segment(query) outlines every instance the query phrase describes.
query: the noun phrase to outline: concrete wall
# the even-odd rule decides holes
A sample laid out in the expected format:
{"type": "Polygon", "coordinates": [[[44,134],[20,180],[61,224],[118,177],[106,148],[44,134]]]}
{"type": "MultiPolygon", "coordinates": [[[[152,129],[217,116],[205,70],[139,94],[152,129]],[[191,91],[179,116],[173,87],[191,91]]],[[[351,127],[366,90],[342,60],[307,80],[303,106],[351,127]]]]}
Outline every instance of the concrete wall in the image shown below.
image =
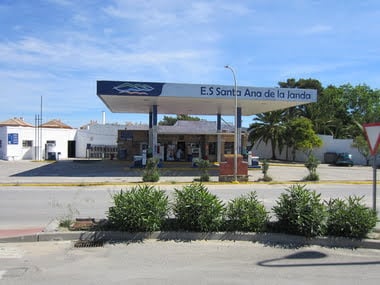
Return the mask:
{"type": "MultiPolygon", "coordinates": [[[[324,164],[324,156],[326,152],[337,152],[335,153],[344,152],[352,153],[354,164],[359,165],[366,165],[366,159],[358,152],[356,148],[351,147],[353,140],[351,139],[335,139],[331,136],[323,135],[319,135],[323,142],[323,147],[319,148],[313,150],[313,154],[324,164]]],[[[268,145],[262,143],[257,143],[252,147],[252,151],[253,155],[258,156],[265,159],[269,159],[272,157],[271,146],[270,142],[268,145]]],[[[302,162],[306,161],[307,157],[303,152],[297,151],[295,161],[302,162]]],[[[286,160],[286,149],[284,149],[280,155],[277,149],[276,154],[276,158],[282,160],[286,160]]],[[[292,160],[292,153],[290,149],[288,152],[288,160],[292,160]]]]}
{"type": "Polygon", "coordinates": [[[122,125],[112,124],[97,124],[95,125],[91,125],[84,129],[78,129],[75,137],[76,145],[76,157],[81,158],[86,158],[87,156],[86,150],[87,144],[96,145],[117,145],[118,130],[126,128],[122,125]]]}
{"type": "MultiPolygon", "coordinates": [[[[35,152],[38,145],[38,139],[36,140],[36,133],[34,127],[20,127],[4,126],[0,128],[0,139],[2,142],[2,146],[0,150],[0,159],[9,160],[31,160],[36,158],[35,152]],[[8,134],[12,134],[10,133],[18,134],[18,144],[8,144],[8,134]],[[32,141],[32,147],[24,147],[23,144],[24,140],[32,141]]],[[[55,151],[61,153],[60,158],[64,159],[68,157],[68,141],[74,140],[75,138],[76,129],[64,129],[42,128],[42,151],[41,149],[42,159],[45,159],[45,145],[47,141],[55,141],[56,143],[55,151]]]]}

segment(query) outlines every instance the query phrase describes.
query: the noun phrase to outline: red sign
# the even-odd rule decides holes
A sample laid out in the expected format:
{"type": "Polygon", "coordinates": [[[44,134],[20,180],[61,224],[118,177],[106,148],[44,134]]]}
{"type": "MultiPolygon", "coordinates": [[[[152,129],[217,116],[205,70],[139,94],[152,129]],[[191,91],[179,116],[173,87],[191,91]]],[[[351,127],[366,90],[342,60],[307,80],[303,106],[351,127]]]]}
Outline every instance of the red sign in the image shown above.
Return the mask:
{"type": "Polygon", "coordinates": [[[367,139],[370,148],[371,154],[371,155],[375,155],[377,152],[380,142],[380,123],[369,123],[363,125],[367,139]]]}

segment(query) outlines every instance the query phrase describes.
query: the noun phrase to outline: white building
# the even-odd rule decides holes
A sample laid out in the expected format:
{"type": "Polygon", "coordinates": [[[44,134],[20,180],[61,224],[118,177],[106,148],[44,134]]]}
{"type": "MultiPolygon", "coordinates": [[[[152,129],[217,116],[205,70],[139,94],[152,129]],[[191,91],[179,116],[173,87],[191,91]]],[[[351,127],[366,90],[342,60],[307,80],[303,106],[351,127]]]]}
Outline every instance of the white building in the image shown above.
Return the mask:
{"type": "Polygon", "coordinates": [[[26,122],[21,118],[14,118],[0,123],[0,159],[9,160],[29,160],[54,159],[66,159],[70,157],[75,157],[75,136],[77,130],[70,127],[57,120],[53,120],[41,125],[40,127],[36,127],[26,122]]]}
{"type": "MultiPolygon", "coordinates": [[[[0,123],[0,159],[7,160],[30,160],[49,159],[49,153],[51,159],[86,158],[94,158],[109,159],[112,157],[117,157],[118,151],[117,145],[118,131],[127,129],[129,125],[111,124],[100,124],[93,122],[79,129],[74,129],[64,124],[58,120],[53,120],[47,123],[43,124],[41,128],[36,128],[32,125],[19,118],[14,118],[0,123]]],[[[352,145],[352,139],[335,139],[331,136],[321,135],[323,142],[323,146],[312,151],[321,162],[325,162],[325,154],[329,152],[347,152],[351,153],[355,164],[360,165],[366,165],[366,160],[352,145]]],[[[255,156],[269,159],[271,156],[271,146],[262,143],[253,145],[252,150],[255,156]]],[[[301,162],[305,161],[307,158],[305,154],[301,152],[296,152],[296,161],[301,162]]],[[[285,149],[281,154],[276,152],[277,158],[284,160],[287,158],[285,149]]],[[[291,153],[288,153],[288,159],[292,159],[291,153]]]]}
{"type": "Polygon", "coordinates": [[[118,130],[125,129],[125,125],[113,124],[97,124],[96,122],[92,122],[85,126],[78,129],[75,137],[76,141],[76,157],[81,158],[110,158],[111,156],[116,157],[117,155],[117,142],[118,130]]]}
{"type": "Polygon", "coordinates": [[[125,129],[125,125],[113,124],[98,124],[94,121],[80,129],[74,129],[58,120],[53,120],[36,127],[26,122],[21,118],[13,118],[0,123],[0,159],[7,160],[34,160],[80,158],[108,158],[117,156],[117,137],[119,129],[125,129]]]}

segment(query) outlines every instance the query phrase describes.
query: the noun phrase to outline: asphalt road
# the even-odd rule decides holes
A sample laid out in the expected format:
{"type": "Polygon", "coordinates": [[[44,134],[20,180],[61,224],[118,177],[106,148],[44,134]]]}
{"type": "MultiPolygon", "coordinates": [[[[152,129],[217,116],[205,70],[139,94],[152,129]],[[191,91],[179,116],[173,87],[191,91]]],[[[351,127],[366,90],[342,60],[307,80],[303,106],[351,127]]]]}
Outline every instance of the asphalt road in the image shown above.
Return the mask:
{"type": "MultiPolygon", "coordinates": [[[[0,185],[6,183],[13,183],[17,185],[28,183],[71,183],[84,184],[89,182],[110,183],[117,183],[142,182],[142,169],[134,168],[130,168],[130,163],[122,161],[88,161],[84,160],[76,161],[69,160],[53,162],[9,161],[0,161],[0,185]]],[[[351,181],[368,182],[373,180],[373,171],[371,167],[364,166],[344,167],[333,166],[325,164],[321,164],[317,170],[321,182],[331,182],[336,181],[344,183],[351,181]]],[[[191,167],[191,163],[167,163],[165,162],[160,170],[160,183],[187,182],[192,182],[195,178],[199,178],[200,174],[199,169],[191,167]]],[[[301,164],[276,164],[274,163],[269,165],[269,169],[268,174],[272,177],[274,182],[300,182],[308,173],[307,169],[301,164]]],[[[263,177],[260,169],[249,169],[249,182],[254,182],[263,177]]],[[[211,181],[218,181],[218,171],[217,167],[210,168],[211,181]]],[[[379,174],[376,181],[380,181],[379,174]]]]}
{"type": "MultiPolygon", "coordinates": [[[[44,227],[55,219],[61,220],[67,218],[105,218],[107,210],[112,204],[112,194],[132,186],[118,186],[109,185],[105,186],[91,186],[87,187],[81,186],[61,187],[63,186],[25,187],[21,186],[5,187],[0,187],[0,214],[1,220],[0,225],[0,229],[24,228],[33,227],[44,227]]],[[[241,195],[255,190],[260,201],[262,201],[269,211],[280,195],[290,185],[282,184],[271,185],[265,184],[243,184],[237,185],[226,184],[222,185],[207,185],[209,191],[215,194],[226,203],[230,200],[241,195]]],[[[328,200],[329,198],[344,197],[351,195],[363,196],[364,201],[370,208],[372,204],[372,190],[371,185],[329,184],[317,184],[306,186],[310,189],[321,193],[323,199],[328,200]]],[[[159,185],[160,189],[166,191],[170,198],[173,196],[174,188],[182,189],[183,184],[175,185],[159,185]]],[[[380,204],[379,197],[377,203],[380,204]]]]}
{"type": "MultiPolygon", "coordinates": [[[[112,194],[141,182],[141,169],[129,169],[123,162],[113,161],[80,162],[66,161],[61,161],[54,163],[22,161],[0,161],[0,229],[43,227],[55,219],[59,219],[80,217],[105,218],[108,209],[112,204],[112,194]],[[89,183],[101,183],[101,186],[85,186],[89,183]]],[[[303,184],[302,179],[307,173],[306,168],[301,165],[291,165],[285,166],[271,165],[269,173],[277,183],[269,184],[254,182],[262,175],[260,170],[249,170],[251,183],[245,184],[226,184],[222,183],[212,184],[207,184],[208,189],[214,193],[221,199],[226,202],[236,197],[254,190],[269,211],[279,196],[289,185],[297,183],[303,184]]],[[[363,200],[370,208],[372,204],[372,167],[335,167],[327,165],[321,165],[318,169],[321,179],[321,183],[309,184],[308,188],[322,194],[323,199],[339,197],[343,198],[350,195],[363,196],[363,200]]],[[[198,177],[198,170],[190,167],[174,167],[166,166],[161,171],[168,176],[162,176],[157,187],[166,191],[171,198],[174,188],[180,189],[184,185],[192,182],[194,178],[198,177]]],[[[380,205],[380,196],[377,194],[377,205],[380,205]]],[[[212,179],[217,180],[217,176],[212,176],[212,179]]],[[[216,170],[212,170],[214,175],[216,170]]]]}
{"type": "MultiPolygon", "coordinates": [[[[0,284],[191,284],[346,284],[377,284],[380,277],[380,261],[378,250],[350,249],[333,249],[314,246],[299,248],[287,248],[240,241],[191,241],[193,242],[145,240],[143,242],[106,244],[103,248],[74,248],[73,242],[9,243],[0,244],[0,284]]],[[[37,162],[0,162],[0,229],[44,226],[52,220],[67,217],[84,217],[105,218],[108,207],[112,204],[112,194],[141,182],[141,171],[134,169],[129,169],[119,163],[76,164],[72,162],[49,163],[37,162]],[[85,186],[94,182],[101,182],[101,186],[85,186]]],[[[250,184],[207,184],[208,189],[226,202],[233,198],[255,190],[259,198],[269,210],[274,205],[276,200],[286,187],[295,183],[302,183],[302,178],[308,173],[304,167],[297,165],[291,166],[271,166],[269,173],[277,183],[269,184],[255,182],[262,174],[257,170],[250,170],[250,184]]],[[[338,168],[322,164],[319,169],[321,183],[308,184],[308,188],[321,193],[323,199],[353,195],[363,196],[364,201],[368,206],[372,206],[372,168],[366,167],[338,168]]],[[[171,169],[167,168],[157,186],[166,191],[171,198],[174,189],[192,181],[199,174],[193,169],[171,169]]],[[[379,197],[376,204],[380,204],[379,197]]],[[[217,180],[215,175],[211,178],[217,180]]]]}
{"type": "Polygon", "coordinates": [[[82,284],[207,284],[287,284],[292,285],[303,284],[378,284],[380,277],[380,259],[377,250],[328,249],[315,246],[303,248],[294,248],[272,247],[249,242],[213,241],[201,241],[185,242],[148,240],[138,243],[107,244],[103,247],[89,248],[74,248],[72,242],[56,242],[5,244],[0,244],[0,283],[17,285],[26,284],[82,284]]]}

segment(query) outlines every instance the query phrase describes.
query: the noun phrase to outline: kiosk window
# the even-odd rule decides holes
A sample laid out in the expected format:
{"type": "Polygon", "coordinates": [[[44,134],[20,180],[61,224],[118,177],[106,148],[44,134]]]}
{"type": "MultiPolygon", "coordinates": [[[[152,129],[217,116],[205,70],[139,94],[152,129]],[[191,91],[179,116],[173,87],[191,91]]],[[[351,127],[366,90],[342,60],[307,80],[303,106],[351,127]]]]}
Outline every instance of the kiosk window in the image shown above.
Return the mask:
{"type": "Polygon", "coordinates": [[[216,152],[217,146],[216,142],[210,142],[208,145],[209,155],[216,155],[216,152]]]}
{"type": "Polygon", "coordinates": [[[234,152],[234,143],[232,142],[225,142],[224,147],[224,153],[227,154],[233,154],[234,152]]]}

